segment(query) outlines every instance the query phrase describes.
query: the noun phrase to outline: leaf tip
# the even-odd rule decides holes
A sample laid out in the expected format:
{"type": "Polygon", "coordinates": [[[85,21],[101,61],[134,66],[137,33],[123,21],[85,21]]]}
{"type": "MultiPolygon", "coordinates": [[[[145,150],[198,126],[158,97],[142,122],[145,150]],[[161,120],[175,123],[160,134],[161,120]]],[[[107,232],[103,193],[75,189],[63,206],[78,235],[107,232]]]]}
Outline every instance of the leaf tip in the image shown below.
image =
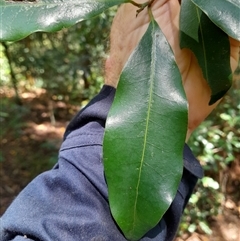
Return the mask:
{"type": "Polygon", "coordinates": [[[228,87],[228,89],[218,92],[217,94],[211,95],[210,100],[208,104],[209,106],[212,105],[222,98],[227,92],[229,89],[228,87]]]}

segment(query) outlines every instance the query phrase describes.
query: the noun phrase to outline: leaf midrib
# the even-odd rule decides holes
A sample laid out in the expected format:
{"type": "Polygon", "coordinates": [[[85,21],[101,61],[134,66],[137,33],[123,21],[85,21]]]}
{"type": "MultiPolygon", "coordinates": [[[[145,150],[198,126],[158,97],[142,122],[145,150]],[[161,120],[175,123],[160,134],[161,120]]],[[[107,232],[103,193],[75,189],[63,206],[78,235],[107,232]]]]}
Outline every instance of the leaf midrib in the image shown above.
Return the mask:
{"type": "MultiPolygon", "coordinates": [[[[204,60],[205,72],[205,75],[207,80],[209,79],[208,72],[207,60],[206,53],[205,43],[204,39],[203,30],[200,19],[199,10],[200,9],[196,6],[195,6],[197,14],[197,19],[198,17],[199,25],[201,34],[202,44],[204,58],[203,56],[204,60]]],[[[205,14],[204,12],[203,14],[205,14]]]]}
{"type": "MultiPolygon", "coordinates": [[[[156,57],[155,59],[156,51],[152,51],[151,56],[151,66],[150,85],[149,98],[147,114],[146,125],[144,137],[144,142],[141,160],[139,170],[138,181],[136,189],[136,196],[134,206],[134,211],[133,228],[133,232],[134,232],[136,224],[136,218],[137,220],[136,213],[137,205],[139,193],[139,189],[141,178],[142,171],[145,154],[146,148],[149,125],[150,114],[152,99],[154,77],[153,77],[155,69],[155,64],[152,63],[155,62],[156,57]]],[[[155,46],[155,39],[153,36],[152,46],[155,46]]],[[[154,35],[154,21],[152,20],[153,27],[152,32],[154,35]]]]}

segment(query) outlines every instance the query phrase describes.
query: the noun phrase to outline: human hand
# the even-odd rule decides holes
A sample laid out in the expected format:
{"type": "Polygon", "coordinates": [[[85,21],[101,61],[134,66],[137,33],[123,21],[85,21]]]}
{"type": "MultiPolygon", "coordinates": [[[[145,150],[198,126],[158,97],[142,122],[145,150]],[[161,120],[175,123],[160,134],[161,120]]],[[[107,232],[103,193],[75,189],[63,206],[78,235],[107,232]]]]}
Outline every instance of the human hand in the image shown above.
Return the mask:
{"type": "MultiPolygon", "coordinates": [[[[211,90],[203,76],[201,69],[193,53],[187,49],[180,49],[179,40],[179,27],[180,5],[177,0],[158,0],[153,2],[151,7],[153,15],[167,39],[173,50],[177,64],[181,73],[183,84],[189,104],[188,121],[188,127],[187,140],[195,128],[207,117],[220,101],[221,100],[210,106],[208,105],[211,94],[211,90]]],[[[124,66],[130,55],[141,39],[147,28],[150,20],[147,10],[145,9],[136,17],[136,7],[129,3],[127,4],[123,4],[119,9],[114,19],[111,30],[110,39],[110,53],[105,66],[105,83],[112,86],[117,87],[119,77],[124,66]]],[[[234,71],[237,66],[239,55],[239,49],[240,43],[234,39],[230,39],[231,49],[231,63],[232,71],[234,71]]],[[[137,3],[143,3],[147,0],[138,0],[137,3]]]]}

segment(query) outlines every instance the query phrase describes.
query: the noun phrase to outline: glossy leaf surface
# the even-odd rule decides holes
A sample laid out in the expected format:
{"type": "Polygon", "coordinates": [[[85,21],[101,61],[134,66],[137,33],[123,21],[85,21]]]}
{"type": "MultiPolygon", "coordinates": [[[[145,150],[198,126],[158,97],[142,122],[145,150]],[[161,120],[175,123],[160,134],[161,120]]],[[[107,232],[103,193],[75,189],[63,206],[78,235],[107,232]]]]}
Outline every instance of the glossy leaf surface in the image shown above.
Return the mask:
{"type": "Polygon", "coordinates": [[[206,14],[189,0],[183,0],[181,5],[180,22],[180,42],[181,48],[188,48],[192,50],[195,55],[202,70],[204,77],[208,83],[210,87],[212,92],[209,104],[213,104],[222,97],[228,90],[231,86],[232,82],[230,77],[231,73],[230,60],[230,45],[228,35],[224,32],[218,27],[208,18],[206,14]]]}
{"type": "Polygon", "coordinates": [[[113,216],[128,240],[138,240],[149,230],[157,224],[170,205],[175,196],[182,173],[183,165],[182,155],[187,129],[187,103],[184,90],[182,85],[181,76],[171,49],[168,43],[156,22],[152,20],[147,31],[128,61],[121,75],[115,98],[107,120],[103,146],[105,174],[108,186],[110,206],[113,216]]]}
{"type": "Polygon", "coordinates": [[[226,33],[233,38],[234,38],[240,41],[240,1],[238,0],[192,0],[192,2],[198,6],[211,20],[213,22],[219,27],[226,33]]]}
{"type": "Polygon", "coordinates": [[[35,2],[19,1],[15,2],[11,1],[6,1],[0,0],[0,16],[1,20],[0,37],[0,41],[14,41],[19,40],[34,32],[39,31],[53,32],[66,27],[69,27],[83,20],[91,18],[99,14],[105,10],[115,5],[123,3],[125,0],[39,0],[35,2]]]}

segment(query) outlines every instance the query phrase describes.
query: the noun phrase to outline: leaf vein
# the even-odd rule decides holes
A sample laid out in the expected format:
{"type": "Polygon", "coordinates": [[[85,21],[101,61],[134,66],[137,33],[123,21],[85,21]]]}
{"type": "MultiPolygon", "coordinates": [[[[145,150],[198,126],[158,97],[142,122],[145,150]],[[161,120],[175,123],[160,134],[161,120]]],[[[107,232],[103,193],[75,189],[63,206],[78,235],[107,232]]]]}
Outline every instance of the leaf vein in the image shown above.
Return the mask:
{"type": "MultiPolygon", "coordinates": [[[[144,137],[143,149],[140,163],[138,179],[136,190],[136,196],[134,204],[134,211],[133,228],[133,232],[134,230],[136,225],[137,213],[137,205],[139,193],[139,189],[142,171],[144,158],[146,149],[147,140],[149,123],[150,121],[150,116],[151,106],[153,95],[153,86],[154,78],[155,64],[155,60],[156,58],[152,55],[156,55],[156,51],[152,50],[154,49],[152,47],[151,54],[151,69],[150,80],[149,97],[147,113],[146,124],[145,132],[144,137]]],[[[154,33],[153,35],[155,29],[154,28],[154,22],[152,22],[153,26],[151,36],[152,34],[152,46],[156,46],[155,42],[154,33]]]]}
{"type": "Polygon", "coordinates": [[[196,10],[199,23],[200,31],[201,33],[202,45],[204,57],[205,72],[205,76],[207,80],[209,79],[208,76],[208,71],[207,62],[206,51],[204,38],[202,25],[200,20],[199,9],[196,5],[196,10]]]}

